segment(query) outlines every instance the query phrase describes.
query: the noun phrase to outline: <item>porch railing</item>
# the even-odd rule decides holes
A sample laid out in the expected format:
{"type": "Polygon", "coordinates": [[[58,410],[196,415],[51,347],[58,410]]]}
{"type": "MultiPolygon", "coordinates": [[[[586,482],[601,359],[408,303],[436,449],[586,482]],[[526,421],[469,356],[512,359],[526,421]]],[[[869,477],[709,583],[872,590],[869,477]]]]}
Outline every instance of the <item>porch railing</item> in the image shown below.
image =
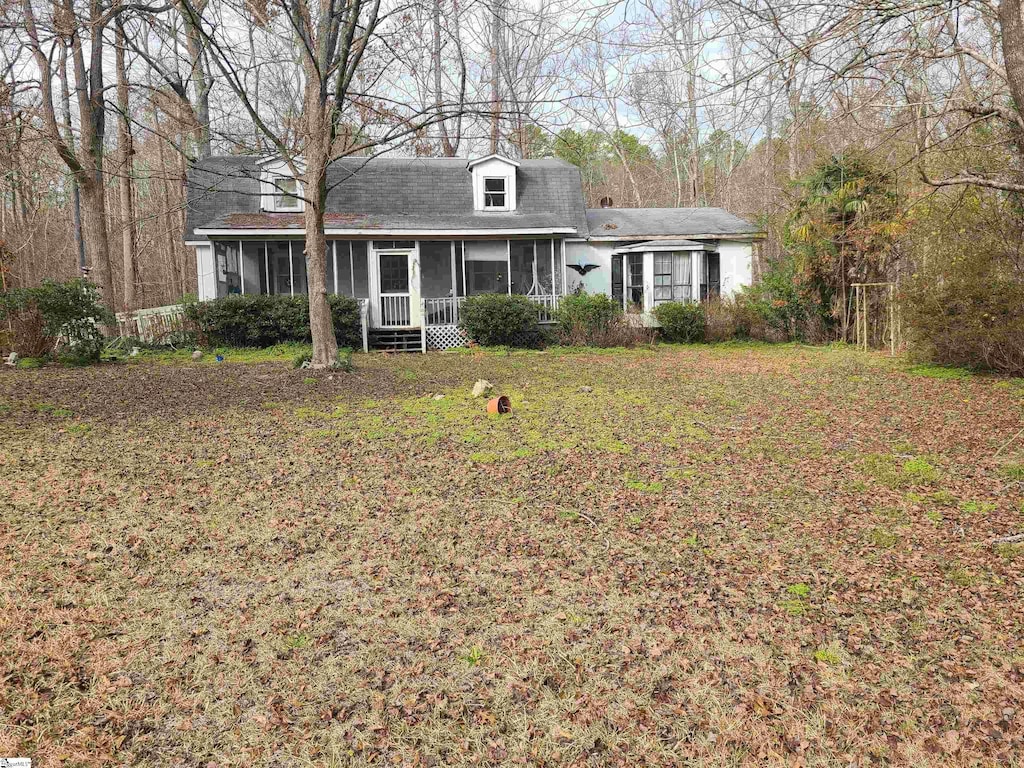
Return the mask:
{"type": "Polygon", "coordinates": [[[460,311],[466,297],[445,297],[441,298],[428,298],[423,300],[423,310],[424,324],[432,326],[458,325],[460,317],[460,311]]]}
{"type": "MultiPolygon", "coordinates": [[[[423,298],[423,313],[424,325],[435,326],[459,325],[461,309],[466,297],[423,298]]],[[[561,297],[554,295],[544,295],[542,296],[528,296],[531,300],[539,304],[538,316],[541,323],[547,323],[554,322],[554,315],[561,297]]]]}

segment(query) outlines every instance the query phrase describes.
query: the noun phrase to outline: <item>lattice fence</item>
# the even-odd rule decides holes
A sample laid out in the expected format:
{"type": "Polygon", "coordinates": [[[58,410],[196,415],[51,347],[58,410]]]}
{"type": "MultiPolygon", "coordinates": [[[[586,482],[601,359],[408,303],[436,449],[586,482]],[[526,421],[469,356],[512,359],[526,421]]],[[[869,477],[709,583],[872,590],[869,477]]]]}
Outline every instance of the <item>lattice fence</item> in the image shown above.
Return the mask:
{"type": "Polygon", "coordinates": [[[459,327],[455,325],[426,326],[427,342],[427,346],[429,350],[443,350],[451,348],[467,346],[469,341],[467,334],[459,327]]]}

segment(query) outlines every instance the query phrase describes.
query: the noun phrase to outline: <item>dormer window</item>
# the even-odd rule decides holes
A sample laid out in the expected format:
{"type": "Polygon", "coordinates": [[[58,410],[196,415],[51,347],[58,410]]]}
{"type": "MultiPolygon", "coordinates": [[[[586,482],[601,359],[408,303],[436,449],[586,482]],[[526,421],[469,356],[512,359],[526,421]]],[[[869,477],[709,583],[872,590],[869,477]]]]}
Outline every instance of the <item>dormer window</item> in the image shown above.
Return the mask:
{"type": "Polygon", "coordinates": [[[488,155],[488,156],[471,160],[466,164],[472,179],[474,210],[486,212],[514,212],[516,208],[518,162],[499,155],[488,155]]]}
{"type": "Polygon", "coordinates": [[[506,178],[502,177],[484,177],[484,208],[492,210],[505,210],[507,207],[507,199],[506,178]]]}
{"type": "Polygon", "coordinates": [[[301,211],[301,201],[299,195],[299,184],[297,179],[291,177],[279,176],[273,180],[274,193],[273,197],[274,211],[301,211]]]}
{"type": "Polygon", "coordinates": [[[305,173],[305,166],[301,158],[295,158],[290,165],[278,157],[271,157],[259,162],[261,187],[261,210],[271,212],[300,212],[304,211],[303,188],[300,175],[305,173]]]}

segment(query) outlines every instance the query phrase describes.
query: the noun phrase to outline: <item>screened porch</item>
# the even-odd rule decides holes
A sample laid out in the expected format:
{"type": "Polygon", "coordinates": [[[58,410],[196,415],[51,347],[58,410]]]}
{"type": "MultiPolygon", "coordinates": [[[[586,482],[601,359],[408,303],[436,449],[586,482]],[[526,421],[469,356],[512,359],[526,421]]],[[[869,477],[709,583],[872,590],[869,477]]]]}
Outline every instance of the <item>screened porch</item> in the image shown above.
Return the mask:
{"type": "MultiPolygon", "coordinates": [[[[565,286],[563,242],[559,239],[461,240],[329,240],[325,279],[329,292],[356,298],[365,304],[370,328],[417,328],[423,326],[458,326],[461,305],[467,296],[495,293],[527,295],[541,306],[540,319],[548,322],[565,286]]],[[[217,298],[233,294],[306,294],[308,287],[303,239],[283,240],[216,240],[214,246],[217,298]]]]}

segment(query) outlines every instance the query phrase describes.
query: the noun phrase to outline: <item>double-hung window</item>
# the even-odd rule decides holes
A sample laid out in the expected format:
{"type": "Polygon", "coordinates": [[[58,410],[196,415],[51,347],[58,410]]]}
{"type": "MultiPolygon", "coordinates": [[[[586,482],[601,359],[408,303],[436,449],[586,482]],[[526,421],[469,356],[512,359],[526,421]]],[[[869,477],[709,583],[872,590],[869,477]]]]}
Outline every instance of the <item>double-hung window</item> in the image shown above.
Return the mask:
{"type": "Polygon", "coordinates": [[[278,176],[273,181],[274,209],[277,211],[297,211],[301,210],[301,201],[299,197],[299,187],[297,179],[292,177],[278,176]]]}
{"type": "Polygon", "coordinates": [[[507,209],[507,196],[506,179],[502,177],[485,177],[483,181],[484,183],[484,209],[501,210],[507,209]]]}

